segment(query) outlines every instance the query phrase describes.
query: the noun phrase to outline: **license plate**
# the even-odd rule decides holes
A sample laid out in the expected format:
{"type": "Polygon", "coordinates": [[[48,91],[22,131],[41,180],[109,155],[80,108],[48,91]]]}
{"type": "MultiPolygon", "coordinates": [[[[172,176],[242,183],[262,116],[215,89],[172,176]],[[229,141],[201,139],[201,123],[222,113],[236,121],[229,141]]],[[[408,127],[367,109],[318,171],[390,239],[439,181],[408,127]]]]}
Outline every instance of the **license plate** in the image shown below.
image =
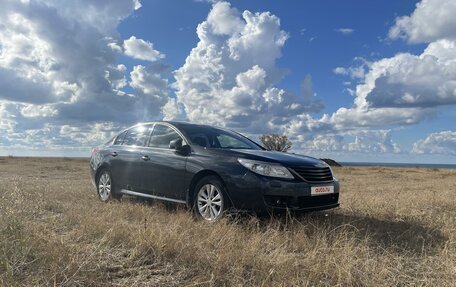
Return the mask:
{"type": "Polygon", "coordinates": [[[334,186],[330,185],[332,186],[315,186],[311,187],[311,194],[312,196],[319,195],[334,193],[334,186]]]}

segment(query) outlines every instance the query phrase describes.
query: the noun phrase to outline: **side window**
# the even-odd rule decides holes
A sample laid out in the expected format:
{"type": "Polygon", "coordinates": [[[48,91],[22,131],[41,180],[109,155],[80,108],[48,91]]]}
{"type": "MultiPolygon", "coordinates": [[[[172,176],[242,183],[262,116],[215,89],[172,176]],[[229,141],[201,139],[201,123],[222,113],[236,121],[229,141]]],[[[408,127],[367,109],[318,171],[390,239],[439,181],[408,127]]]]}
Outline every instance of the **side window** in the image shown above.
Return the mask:
{"type": "Polygon", "coordinates": [[[147,138],[150,133],[151,126],[139,126],[131,129],[127,131],[127,133],[123,141],[123,145],[136,146],[144,146],[145,142],[147,138]]]}
{"type": "Polygon", "coordinates": [[[150,147],[165,148],[169,148],[169,144],[172,140],[180,138],[180,135],[175,131],[171,128],[165,125],[157,124],[156,124],[154,128],[150,139],[149,146],[150,147]]]}
{"type": "Polygon", "coordinates": [[[191,137],[191,141],[195,144],[204,147],[211,147],[210,141],[207,135],[206,135],[202,133],[200,134],[193,134],[191,137]]]}
{"type": "Polygon", "coordinates": [[[121,145],[125,136],[127,132],[128,131],[125,131],[123,132],[119,135],[118,135],[113,144],[114,145],[121,145]]]}

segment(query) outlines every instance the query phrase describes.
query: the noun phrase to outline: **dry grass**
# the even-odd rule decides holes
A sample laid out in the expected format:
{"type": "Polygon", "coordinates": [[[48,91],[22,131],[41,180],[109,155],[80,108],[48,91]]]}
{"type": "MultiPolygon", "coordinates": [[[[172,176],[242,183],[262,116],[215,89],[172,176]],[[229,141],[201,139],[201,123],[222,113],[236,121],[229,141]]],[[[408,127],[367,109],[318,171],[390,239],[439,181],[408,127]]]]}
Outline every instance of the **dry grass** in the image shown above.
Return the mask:
{"type": "Polygon", "coordinates": [[[214,225],[194,221],[187,211],[127,198],[115,203],[105,204],[98,201],[88,174],[88,161],[69,159],[0,158],[0,286],[257,286],[455,286],[456,275],[456,170],[376,168],[337,168],[335,172],[342,182],[341,208],[327,212],[317,212],[294,217],[260,218],[245,216],[235,220],[225,220],[214,225]]]}

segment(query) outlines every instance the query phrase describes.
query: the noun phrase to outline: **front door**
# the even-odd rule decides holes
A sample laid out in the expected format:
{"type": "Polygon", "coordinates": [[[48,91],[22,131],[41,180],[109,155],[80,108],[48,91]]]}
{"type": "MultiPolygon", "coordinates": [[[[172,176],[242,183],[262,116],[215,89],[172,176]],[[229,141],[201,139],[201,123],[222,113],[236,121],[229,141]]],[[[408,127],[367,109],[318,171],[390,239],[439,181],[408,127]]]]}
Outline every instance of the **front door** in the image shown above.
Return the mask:
{"type": "Polygon", "coordinates": [[[173,149],[169,149],[169,142],[181,136],[171,127],[164,124],[155,124],[150,139],[148,143],[148,147],[141,149],[142,165],[141,167],[142,189],[146,192],[153,195],[162,196],[174,199],[185,200],[186,196],[185,185],[185,173],[187,156],[180,154],[173,149]]]}

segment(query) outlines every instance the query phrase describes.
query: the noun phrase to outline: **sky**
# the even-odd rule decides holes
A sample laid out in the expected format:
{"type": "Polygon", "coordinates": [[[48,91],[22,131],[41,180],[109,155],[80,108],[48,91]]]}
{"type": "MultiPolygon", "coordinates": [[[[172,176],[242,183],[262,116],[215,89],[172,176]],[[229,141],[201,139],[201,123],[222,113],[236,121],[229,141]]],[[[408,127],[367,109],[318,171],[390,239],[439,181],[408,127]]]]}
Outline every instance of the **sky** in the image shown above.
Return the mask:
{"type": "Polygon", "coordinates": [[[347,1],[193,1],[178,0],[148,1],[130,0],[76,1],[0,0],[0,155],[31,156],[89,156],[91,148],[107,141],[120,130],[139,122],[158,120],[180,120],[220,126],[241,132],[255,140],[262,134],[277,133],[286,135],[294,142],[291,152],[354,162],[456,163],[456,0],[347,1]]]}

